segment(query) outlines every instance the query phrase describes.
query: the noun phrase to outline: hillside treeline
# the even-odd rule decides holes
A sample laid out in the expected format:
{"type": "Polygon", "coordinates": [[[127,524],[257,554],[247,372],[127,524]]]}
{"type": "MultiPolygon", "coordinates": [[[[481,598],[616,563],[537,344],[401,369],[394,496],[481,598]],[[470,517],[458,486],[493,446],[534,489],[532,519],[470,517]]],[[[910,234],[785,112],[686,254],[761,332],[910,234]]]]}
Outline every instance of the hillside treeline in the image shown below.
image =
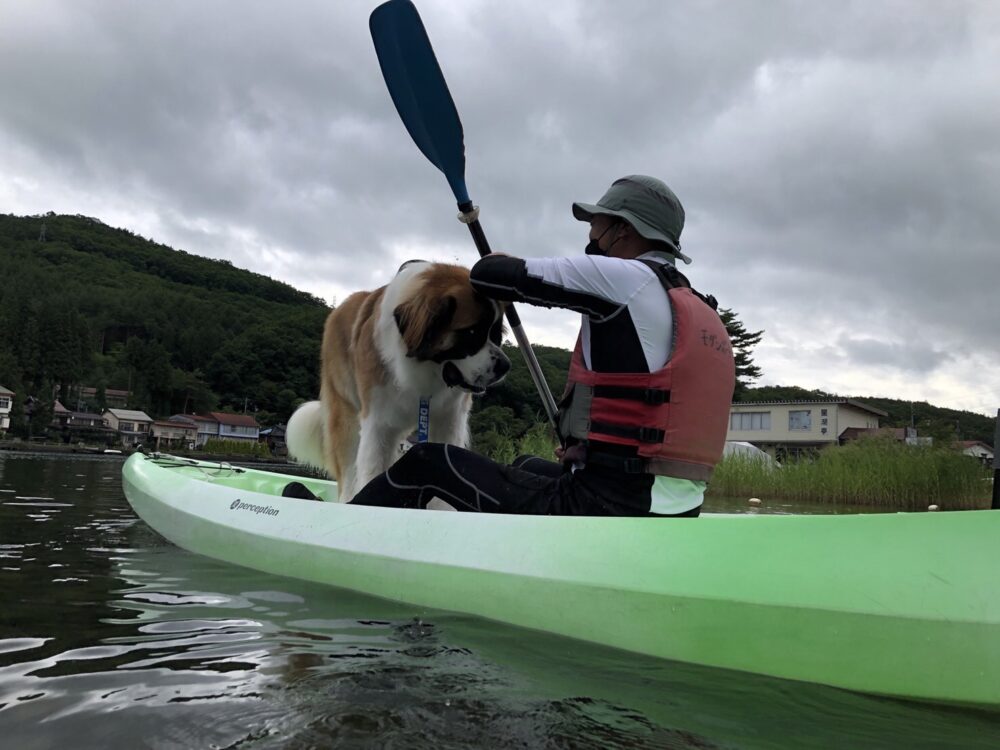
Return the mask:
{"type": "MultiPolygon", "coordinates": [[[[174,413],[216,410],[255,413],[263,426],[284,422],[299,403],[317,397],[320,341],[328,307],[323,300],[256,273],[174,249],[88,217],[57,215],[22,217],[0,214],[0,383],[16,392],[15,412],[28,394],[45,401],[46,394],[63,393],[66,408],[77,408],[80,386],[130,391],[130,406],[160,418],[174,413]]],[[[503,383],[475,401],[472,428],[477,448],[490,452],[501,442],[519,439],[544,420],[544,413],[519,351],[507,346],[514,367],[503,383]]],[[[862,397],[865,402],[890,413],[884,424],[903,427],[913,420],[921,434],[992,441],[993,421],[983,415],[891,399],[862,397]]],[[[834,395],[792,387],[752,387],[747,383],[759,374],[751,354],[762,332],[746,332],[731,310],[727,326],[743,354],[740,400],[755,401],[789,398],[828,398],[834,395]]],[[[563,391],[570,351],[536,346],[536,353],[554,395],[563,391]]]]}
{"type": "Polygon", "coordinates": [[[157,416],[212,409],[256,411],[261,422],[286,418],[296,403],[317,393],[320,336],[328,308],[322,300],[260,275],[235,268],[229,262],[210,260],[172,249],[87,217],[47,215],[36,217],[0,216],[0,382],[23,398],[27,394],[43,399],[57,389],[72,410],[80,385],[131,391],[131,406],[157,416]]]}

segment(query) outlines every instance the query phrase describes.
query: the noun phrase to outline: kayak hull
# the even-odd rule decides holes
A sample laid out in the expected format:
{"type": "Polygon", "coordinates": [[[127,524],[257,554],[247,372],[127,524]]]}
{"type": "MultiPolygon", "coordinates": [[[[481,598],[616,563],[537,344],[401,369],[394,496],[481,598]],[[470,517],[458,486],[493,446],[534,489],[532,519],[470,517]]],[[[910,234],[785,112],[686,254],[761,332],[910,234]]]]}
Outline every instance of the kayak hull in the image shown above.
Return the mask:
{"type": "Polygon", "coordinates": [[[879,514],[831,516],[704,516],[699,519],[614,518],[513,516],[374,508],[279,497],[282,486],[295,479],[333,500],[335,483],[171,458],[136,455],[123,468],[123,490],[138,515],[165,538],[189,551],[266,572],[337,586],[420,606],[462,612],[657,657],[819,683],[866,692],[917,699],[1000,706],[1000,513],[992,511],[926,514],[879,514]]]}

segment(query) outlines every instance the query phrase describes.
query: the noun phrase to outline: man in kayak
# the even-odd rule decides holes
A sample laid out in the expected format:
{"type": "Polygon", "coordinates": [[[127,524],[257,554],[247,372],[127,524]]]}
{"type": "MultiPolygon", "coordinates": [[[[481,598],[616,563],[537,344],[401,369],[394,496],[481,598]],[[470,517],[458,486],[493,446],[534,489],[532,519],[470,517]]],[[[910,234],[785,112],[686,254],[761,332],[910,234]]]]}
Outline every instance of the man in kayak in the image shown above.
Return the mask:
{"type": "Polygon", "coordinates": [[[416,444],[393,466],[362,489],[352,504],[423,508],[435,496],[463,511],[532,514],[635,516],[698,516],[711,469],[722,456],[735,377],[732,346],[713,299],[695,292],[675,267],[676,260],[691,261],[679,248],[685,210],[664,182],[637,174],[616,180],[597,204],[573,203],[574,217],[590,224],[589,242],[582,257],[525,259],[496,254],[481,259],[471,270],[471,282],[478,292],[494,299],[570,309],[582,313],[582,324],[560,410],[560,434],[567,447],[557,452],[562,463],[524,456],[508,467],[453,445],[430,443],[416,444]]]}

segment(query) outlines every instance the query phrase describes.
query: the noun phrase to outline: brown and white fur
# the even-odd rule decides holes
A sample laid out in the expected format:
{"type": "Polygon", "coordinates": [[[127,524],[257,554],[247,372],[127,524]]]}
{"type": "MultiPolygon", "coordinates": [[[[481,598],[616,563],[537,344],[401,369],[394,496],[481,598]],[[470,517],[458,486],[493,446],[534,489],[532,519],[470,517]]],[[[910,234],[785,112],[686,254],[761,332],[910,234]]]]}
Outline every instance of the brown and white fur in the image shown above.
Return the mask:
{"type": "Polygon", "coordinates": [[[466,267],[413,260],[403,265],[389,284],[375,291],[353,293],[327,317],[322,346],[321,399],[303,404],[289,420],[286,437],[289,453],[299,461],[323,470],[337,479],[341,502],[346,502],[399,457],[399,446],[416,427],[420,397],[430,399],[429,440],[467,447],[469,442],[468,419],[472,395],[503,379],[511,364],[499,346],[502,333],[502,305],[478,294],[471,285],[466,267]]]}

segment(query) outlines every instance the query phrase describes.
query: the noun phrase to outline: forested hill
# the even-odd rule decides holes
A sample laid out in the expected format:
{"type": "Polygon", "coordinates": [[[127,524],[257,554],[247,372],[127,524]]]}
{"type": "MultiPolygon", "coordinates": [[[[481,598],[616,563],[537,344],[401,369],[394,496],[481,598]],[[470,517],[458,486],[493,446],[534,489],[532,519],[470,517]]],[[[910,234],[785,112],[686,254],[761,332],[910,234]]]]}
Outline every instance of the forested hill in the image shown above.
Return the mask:
{"type": "Polygon", "coordinates": [[[101,258],[117,262],[122,270],[129,269],[154,276],[166,281],[211,290],[251,295],[257,300],[293,304],[325,306],[325,301],[263,275],[236,268],[229,261],[204,258],[148,240],[127,230],[107,226],[97,219],[80,215],[70,216],[52,214],[30,217],[20,217],[0,214],[0,241],[4,250],[20,247],[48,259],[56,257],[60,250],[71,249],[93,257],[99,263],[101,258]]]}
{"type": "Polygon", "coordinates": [[[746,402],[754,402],[778,400],[805,400],[835,398],[851,398],[887,412],[889,416],[879,421],[884,426],[901,427],[913,424],[917,429],[919,435],[934,437],[939,441],[958,440],[980,440],[990,445],[994,442],[995,418],[972,412],[934,406],[924,401],[917,402],[883,397],[857,396],[845,396],[817,390],[810,390],[794,386],[762,386],[748,389],[742,400],[746,402]]]}
{"type": "Polygon", "coordinates": [[[263,276],[233,267],[229,262],[211,260],[173,249],[87,217],[48,215],[31,217],[0,216],[0,383],[18,393],[40,396],[58,384],[73,402],[76,388],[81,385],[132,390],[133,405],[157,417],[177,412],[221,408],[257,410],[262,421],[287,417],[297,400],[317,397],[320,338],[328,309],[324,301],[263,276]]]}

